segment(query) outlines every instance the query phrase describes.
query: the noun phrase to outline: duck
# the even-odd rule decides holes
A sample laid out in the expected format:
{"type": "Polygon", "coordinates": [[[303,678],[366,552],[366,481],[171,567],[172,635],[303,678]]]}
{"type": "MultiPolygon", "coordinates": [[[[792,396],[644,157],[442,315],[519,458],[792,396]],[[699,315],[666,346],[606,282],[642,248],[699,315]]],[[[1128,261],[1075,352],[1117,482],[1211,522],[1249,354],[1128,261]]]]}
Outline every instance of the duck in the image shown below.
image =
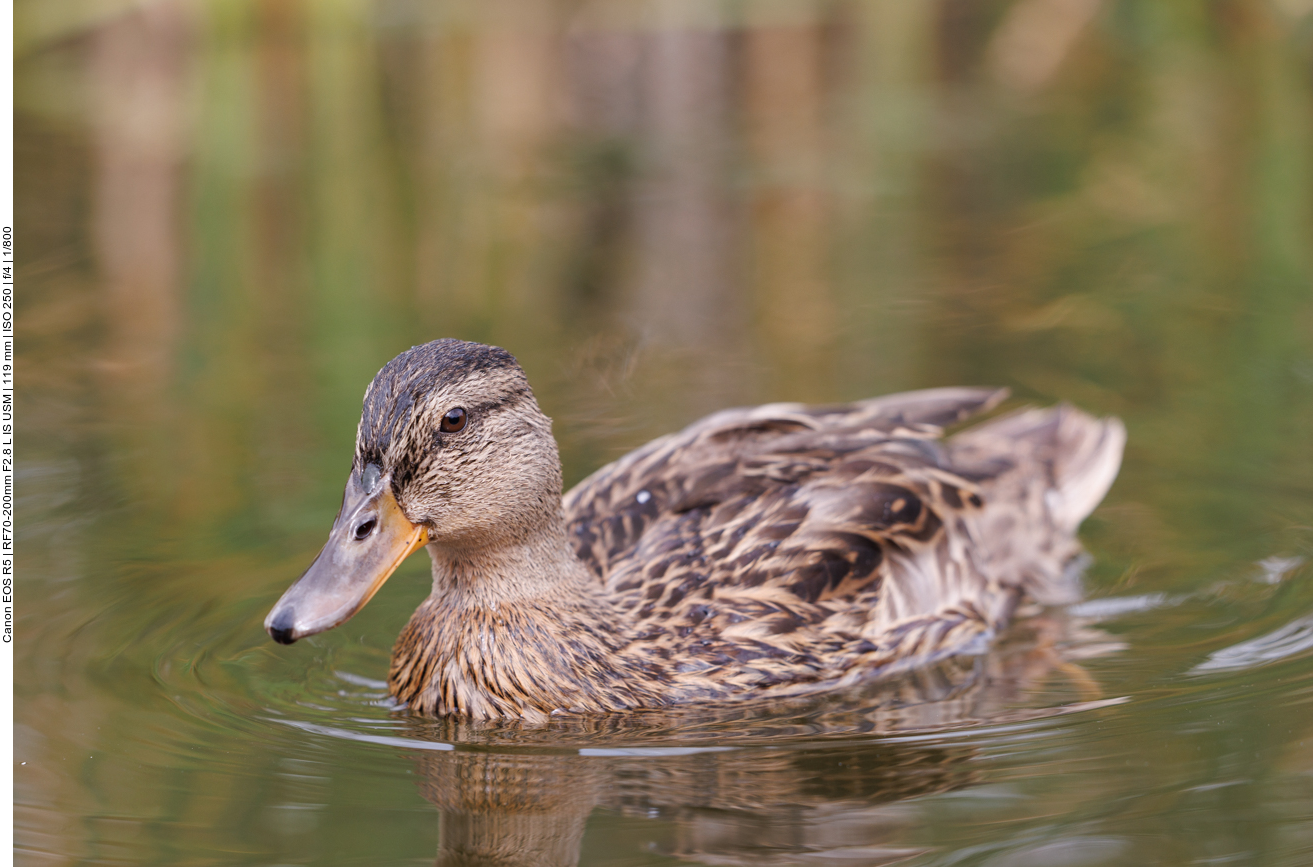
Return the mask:
{"type": "Polygon", "coordinates": [[[1108,492],[1119,470],[1126,434],[1117,418],[1097,419],[1069,405],[1020,409],[944,435],[970,417],[993,410],[1009,393],[1001,388],[948,386],[835,405],[780,403],[719,411],[606,464],[563,495],[562,466],[551,426],[513,354],[499,347],[443,338],[409,349],[382,367],[365,392],[352,463],[340,509],[321,553],[270,610],[263,626],[282,645],[341,625],[364,606],[407,556],[423,546],[432,561],[432,591],[411,616],[392,650],[387,687],[400,706],[423,716],[543,722],[562,714],[609,714],[757,700],[783,701],[851,688],[953,657],[983,653],[1024,601],[1059,606],[1079,599],[1083,551],[1075,532],[1108,492]]]}

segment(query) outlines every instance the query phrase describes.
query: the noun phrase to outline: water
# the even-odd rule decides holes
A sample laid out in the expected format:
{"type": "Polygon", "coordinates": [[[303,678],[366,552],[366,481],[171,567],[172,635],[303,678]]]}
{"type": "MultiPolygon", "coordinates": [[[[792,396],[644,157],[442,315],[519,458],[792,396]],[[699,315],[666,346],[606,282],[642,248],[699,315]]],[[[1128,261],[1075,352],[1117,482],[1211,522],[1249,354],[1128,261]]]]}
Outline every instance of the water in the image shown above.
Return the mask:
{"type": "Polygon", "coordinates": [[[20,568],[16,655],[16,857],[24,864],[759,864],[910,865],[1313,864],[1313,8],[1306,2],[800,2],[739,7],[673,3],[480,5],[267,0],[116,7],[48,0],[18,8],[20,568]],[[945,384],[1008,384],[1017,403],[1066,401],[1126,420],[1131,439],[1120,480],[1085,528],[1088,600],[1067,611],[1031,612],[988,654],[805,705],[555,721],[545,728],[423,720],[396,709],[381,684],[392,639],[427,589],[424,558],[413,558],[349,625],[285,648],[259,628],[265,612],[321,545],[339,502],[364,384],[398,350],[441,335],[498,342],[519,356],[555,426],[571,482],[640,443],[721,407],[784,399],[828,401],[945,384]]]}

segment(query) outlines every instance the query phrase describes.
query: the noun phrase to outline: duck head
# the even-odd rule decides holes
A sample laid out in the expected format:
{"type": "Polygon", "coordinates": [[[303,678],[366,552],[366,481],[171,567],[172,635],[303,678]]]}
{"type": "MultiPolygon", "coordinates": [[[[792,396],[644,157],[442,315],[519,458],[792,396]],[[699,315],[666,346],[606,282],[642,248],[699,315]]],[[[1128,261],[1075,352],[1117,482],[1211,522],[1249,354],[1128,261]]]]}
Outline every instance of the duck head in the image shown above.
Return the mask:
{"type": "Polygon", "coordinates": [[[339,625],[361,609],[407,556],[426,543],[457,554],[497,548],[532,535],[535,530],[560,518],[561,470],[550,421],[538,407],[523,371],[510,353],[500,348],[446,338],[413,348],[393,359],[377,374],[365,394],[353,461],[342,504],[326,544],[304,575],[280,598],[263,623],[274,640],[286,644],[339,625]]]}

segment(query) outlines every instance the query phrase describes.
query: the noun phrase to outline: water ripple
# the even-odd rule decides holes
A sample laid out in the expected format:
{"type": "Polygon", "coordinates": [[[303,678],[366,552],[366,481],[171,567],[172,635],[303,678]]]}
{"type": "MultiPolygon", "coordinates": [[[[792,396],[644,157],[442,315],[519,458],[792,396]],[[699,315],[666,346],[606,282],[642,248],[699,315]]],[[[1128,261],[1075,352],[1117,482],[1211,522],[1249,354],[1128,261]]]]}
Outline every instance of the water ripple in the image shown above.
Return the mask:
{"type": "Polygon", "coordinates": [[[1187,673],[1196,675],[1246,670],[1255,668],[1305,653],[1313,649],[1313,615],[1306,615],[1270,633],[1238,643],[1214,652],[1187,673]]]}

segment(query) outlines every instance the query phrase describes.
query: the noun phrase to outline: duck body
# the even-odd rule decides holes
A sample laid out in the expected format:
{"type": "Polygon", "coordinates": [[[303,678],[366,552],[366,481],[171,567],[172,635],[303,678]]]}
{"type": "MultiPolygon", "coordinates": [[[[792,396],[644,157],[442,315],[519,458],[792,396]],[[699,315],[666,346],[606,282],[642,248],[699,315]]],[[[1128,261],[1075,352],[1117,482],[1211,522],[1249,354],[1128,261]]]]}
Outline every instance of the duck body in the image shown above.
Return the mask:
{"type": "Polygon", "coordinates": [[[360,606],[315,607],[324,585],[341,585],[359,531],[391,496],[407,553],[423,541],[433,561],[434,589],[405,627],[394,648],[388,683],[393,694],[420,713],[541,720],[554,713],[612,712],[679,704],[793,697],[831,690],[986,647],[1025,596],[1049,604],[1074,601],[1080,590],[1070,567],[1081,551],[1074,532],[1116,478],[1125,436],[1120,421],[1095,419],[1069,406],[1024,410],[943,438],[943,429],[996,405],[1006,392],[979,388],[932,389],[829,407],[777,404],[717,413],[603,467],[563,497],[555,442],[518,365],[503,350],[455,341],[438,341],[405,352],[381,371],[367,393],[348,494],[326,551],[272,611],[265,625],[278,640],[291,640],[338,623],[360,606]],[[366,489],[377,487],[354,512],[352,486],[366,489]]]}

